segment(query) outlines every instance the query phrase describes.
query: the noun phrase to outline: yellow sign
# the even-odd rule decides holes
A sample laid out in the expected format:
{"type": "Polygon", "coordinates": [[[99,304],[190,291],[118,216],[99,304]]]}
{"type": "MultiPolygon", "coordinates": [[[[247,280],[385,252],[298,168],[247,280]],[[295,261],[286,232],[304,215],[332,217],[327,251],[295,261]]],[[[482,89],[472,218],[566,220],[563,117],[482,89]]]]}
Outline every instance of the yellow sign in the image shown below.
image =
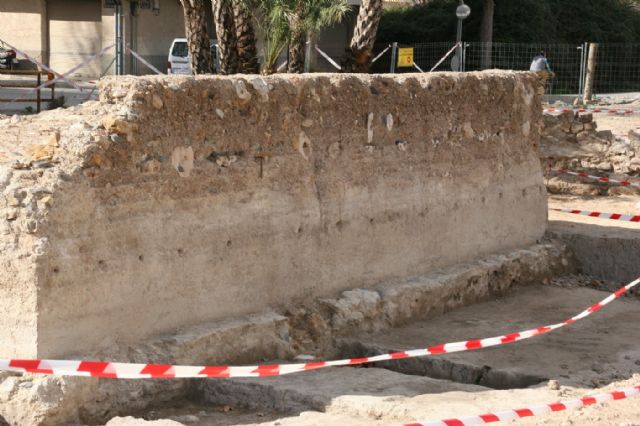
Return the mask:
{"type": "Polygon", "coordinates": [[[398,48],[398,56],[397,67],[412,67],[414,64],[414,49],[411,47],[407,48],[398,48]]]}

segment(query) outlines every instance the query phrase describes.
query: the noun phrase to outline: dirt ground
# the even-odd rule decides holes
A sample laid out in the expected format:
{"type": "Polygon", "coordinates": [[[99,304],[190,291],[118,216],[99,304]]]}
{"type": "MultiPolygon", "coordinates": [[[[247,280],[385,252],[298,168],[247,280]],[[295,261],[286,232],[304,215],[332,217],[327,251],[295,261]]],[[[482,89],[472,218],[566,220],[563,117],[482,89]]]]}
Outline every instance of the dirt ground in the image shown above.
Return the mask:
{"type": "MultiPolygon", "coordinates": [[[[410,422],[466,416],[556,402],[640,385],[640,329],[634,325],[640,321],[640,298],[636,292],[616,301],[585,320],[551,334],[497,348],[373,365],[368,368],[346,368],[320,371],[282,378],[235,380],[205,383],[201,389],[205,401],[208,394],[233,390],[239,396],[236,403],[222,406],[180,401],[172,407],[111,420],[109,426],[144,425],[273,425],[397,425],[410,422]]],[[[435,319],[345,341],[343,351],[350,356],[362,356],[472,338],[487,337],[561,321],[603,298],[620,283],[606,282],[582,275],[559,277],[549,283],[520,289],[504,298],[455,310],[435,319]]],[[[520,420],[521,425],[600,425],[629,426],[640,425],[640,397],[520,420]]],[[[549,195],[549,207],[640,215],[640,191],[630,191],[622,195],[590,196],[571,194],[549,195]]],[[[551,227],[596,225],[600,239],[615,233],[630,235],[640,230],[640,224],[614,221],[550,212],[549,216],[551,227]]],[[[625,139],[631,128],[640,128],[640,114],[625,116],[594,114],[599,130],[611,130],[617,139],[625,139]]],[[[640,100],[617,107],[640,109],[640,100]]]]}
{"type": "MultiPolygon", "coordinates": [[[[637,296],[622,298],[590,317],[563,330],[504,347],[418,359],[403,363],[371,365],[367,368],[343,368],[268,379],[235,379],[213,387],[203,386],[203,393],[229,391],[238,395],[238,405],[215,407],[193,404],[144,414],[147,420],[169,419],[179,424],[204,426],[233,425],[396,425],[414,421],[480,414],[555,402],[640,385],[640,374],[635,374],[640,368],[640,329],[630,326],[640,320],[640,301],[637,296]],[[476,380],[468,374],[475,366],[503,379],[488,384],[507,388],[502,390],[463,381],[476,380]],[[537,384],[524,388],[523,376],[533,377],[537,384]],[[424,374],[444,376],[440,380],[424,374]],[[237,408],[247,403],[251,409],[237,408]],[[290,412],[282,412],[281,407],[288,407],[290,412]],[[268,407],[279,407],[278,412],[268,407]]],[[[490,336],[547,324],[565,319],[606,296],[606,292],[584,287],[596,285],[586,277],[562,277],[548,285],[523,288],[504,298],[452,311],[434,320],[419,322],[387,332],[359,337],[355,342],[370,353],[421,347],[438,342],[490,336]]],[[[640,403],[632,399],[525,420],[521,424],[550,425],[562,424],[633,425],[640,421],[640,403]]],[[[108,426],[146,424],[130,418],[113,420],[108,426]]]]}

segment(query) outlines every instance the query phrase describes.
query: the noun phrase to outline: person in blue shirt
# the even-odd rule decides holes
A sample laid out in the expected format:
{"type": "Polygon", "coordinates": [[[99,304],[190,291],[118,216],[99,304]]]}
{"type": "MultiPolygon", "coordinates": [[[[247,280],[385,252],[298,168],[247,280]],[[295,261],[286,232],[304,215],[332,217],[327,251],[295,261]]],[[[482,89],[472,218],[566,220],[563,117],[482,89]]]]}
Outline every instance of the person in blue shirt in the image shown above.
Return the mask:
{"type": "Polygon", "coordinates": [[[543,87],[542,89],[542,93],[551,89],[549,85],[548,81],[550,77],[555,77],[555,75],[551,69],[549,62],[544,51],[540,51],[533,59],[530,66],[530,71],[536,72],[540,79],[543,87]]]}
{"type": "Polygon", "coordinates": [[[540,72],[541,71],[545,71],[551,73],[552,71],[550,67],[549,62],[544,51],[540,51],[534,58],[530,66],[530,71],[540,72]]]}

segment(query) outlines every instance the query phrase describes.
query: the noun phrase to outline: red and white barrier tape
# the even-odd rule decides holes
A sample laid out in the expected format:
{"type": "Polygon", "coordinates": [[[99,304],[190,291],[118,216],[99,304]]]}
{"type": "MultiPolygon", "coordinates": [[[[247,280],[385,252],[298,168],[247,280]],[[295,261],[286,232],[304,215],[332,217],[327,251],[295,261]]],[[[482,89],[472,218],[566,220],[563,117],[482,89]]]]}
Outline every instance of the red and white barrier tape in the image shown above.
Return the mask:
{"type": "Polygon", "coordinates": [[[563,169],[558,170],[548,170],[552,173],[565,174],[600,181],[598,182],[610,183],[623,186],[628,186],[638,188],[640,189],[640,183],[633,182],[626,180],[622,181],[606,177],[602,177],[588,174],[584,172],[575,172],[563,169]]]}
{"type": "Polygon", "coordinates": [[[550,413],[583,407],[599,403],[624,399],[634,397],[640,395],[640,386],[589,396],[578,399],[562,401],[550,404],[541,405],[537,405],[529,407],[467,417],[409,423],[402,426],[465,426],[480,425],[495,422],[517,420],[522,418],[548,414],[550,413]]]}
{"type": "Polygon", "coordinates": [[[82,88],[72,81],[68,79],[61,74],[39,61],[22,51],[3,40],[0,38],[0,42],[4,43],[7,46],[12,49],[18,54],[24,57],[31,62],[39,67],[52,74],[62,79],[68,83],[74,88],[78,90],[82,91],[82,88]]]}
{"type": "Polygon", "coordinates": [[[281,364],[242,366],[188,366],[161,364],[143,364],[89,361],[0,359],[0,370],[54,375],[96,377],[119,379],[180,378],[217,378],[278,376],[330,367],[352,365],[467,351],[507,344],[541,335],[572,324],[594,313],[621,296],[640,283],[640,277],[580,313],[560,323],[494,337],[441,344],[427,348],[396,352],[369,357],[291,364],[281,364]]]}
{"type": "Polygon", "coordinates": [[[580,112],[605,113],[625,115],[640,114],[640,110],[627,109],[619,108],[557,108],[551,107],[543,110],[544,113],[562,113],[571,112],[575,113],[580,112]]]}
{"type": "Polygon", "coordinates": [[[596,212],[590,211],[570,209],[551,208],[548,210],[579,215],[583,216],[614,220],[633,222],[640,223],[640,215],[628,215],[613,213],[596,212]]]}
{"type": "Polygon", "coordinates": [[[330,56],[315,45],[314,47],[317,52],[324,58],[333,66],[338,70],[342,69],[340,65],[330,57],[330,56]]]}
{"type": "Polygon", "coordinates": [[[382,57],[392,46],[393,45],[389,45],[384,49],[375,57],[371,60],[370,64],[372,64],[374,63],[382,57]]]}
{"type": "Polygon", "coordinates": [[[154,66],[147,61],[136,52],[132,50],[128,45],[126,48],[133,56],[158,75],[164,75],[166,74],[160,71],[154,66]]]}
{"type": "MultiPolygon", "coordinates": [[[[64,74],[68,75],[73,73],[78,70],[104,55],[107,51],[115,47],[115,44],[112,44],[102,49],[98,54],[97,54],[86,59],[66,72],[64,74]]],[[[63,74],[48,81],[33,89],[27,93],[11,101],[12,102],[19,102],[37,91],[56,83],[60,80],[66,78],[63,74]]]]}
{"type": "Polygon", "coordinates": [[[429,72],[432,72],[440,66],[440,64],[446,60],[456,48],[460,46],[461,44],[462,43],[458,42],[431,68],[429,72]]]}

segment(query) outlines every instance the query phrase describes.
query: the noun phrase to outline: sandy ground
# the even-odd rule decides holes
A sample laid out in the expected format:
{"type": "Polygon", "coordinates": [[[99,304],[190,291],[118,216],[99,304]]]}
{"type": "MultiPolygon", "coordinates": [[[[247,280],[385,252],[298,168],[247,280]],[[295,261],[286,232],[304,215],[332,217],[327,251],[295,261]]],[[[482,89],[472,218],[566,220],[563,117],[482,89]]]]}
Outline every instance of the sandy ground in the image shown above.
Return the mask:
{"type": "MultiPolygon", "coordinates": [[[[499,370],[535,375],[546,378],[540,384],[524,389],[495,390],[485,386],[433,379],[376,368],[347,368],[327,370],[280,378],[237,380],[240,390],[244,384],[257,403],[272,395],[292,407],[292,414],[278,414],[264,409],[244,410],[232,407],[185,406],[148,413],[146,419],[171,419],[183,425],[335,425],[397,425],[409,422],[480,414],[555,402],[640,385],[640,351],[640,329],[634,326],[640,319],[640,301],[635,297],[625,297],[609,305],[589,318],[557,332],[498,348],[418,359],[419,362],[430,362],[435,358],[453,363],[454,369],[463,366],[486,366],[499,370]]],[[[606,292],[580,287],[581,280],[575,277],[566,277],[549,285],[523,288],[504,298],[452,311],[436,319],[357,339],[361,344],[386,350],[421,347],[443,341],[488,336],[562,320],[606,296],[606,292]]],[[[521,424],[568,425],[640,425],[640,399],[613,402],[522,421],[521,424]]],[[[139,424],[134,419],[121,423],[113,422],[110,426],[139,424]]]]}

